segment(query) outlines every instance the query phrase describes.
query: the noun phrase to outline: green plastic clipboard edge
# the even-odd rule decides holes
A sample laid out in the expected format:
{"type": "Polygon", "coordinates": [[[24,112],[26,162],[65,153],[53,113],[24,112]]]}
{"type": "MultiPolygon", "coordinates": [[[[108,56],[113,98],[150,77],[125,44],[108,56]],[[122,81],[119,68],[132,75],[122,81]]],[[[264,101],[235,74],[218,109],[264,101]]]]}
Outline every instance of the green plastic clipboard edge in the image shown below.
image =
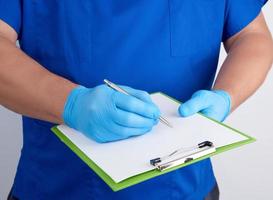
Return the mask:
{"type": "MultiPolygon", "coordinates": [[[[236,148],[246,144],[253,143],[256,139],[245,134],[220,122],[205,116],[200,113],[199,114],[223,126],[232,130],[236,133],[240,134],[246,137],[248,139],[221,147],[216,149],[216,152],[207,155],[181,165],[172,168],[165,171],[161,172],[155,169],[129,178],[122,181],[118,183],[114,182],[111,178],[79,149],[76,145],[72,142],[55,126],[51,128],[51,129],[62,142],[64,143],[84,162],[103,180],[113,191],[118,191],[131,186],[152,178],[175,170],[197,162],[205,159],[220,153],[236,148]]],[[[177,100],[161,92],[153,93],[154,94],[161,94],[169,98],[178,103],[182,103],[177,100]]]]}

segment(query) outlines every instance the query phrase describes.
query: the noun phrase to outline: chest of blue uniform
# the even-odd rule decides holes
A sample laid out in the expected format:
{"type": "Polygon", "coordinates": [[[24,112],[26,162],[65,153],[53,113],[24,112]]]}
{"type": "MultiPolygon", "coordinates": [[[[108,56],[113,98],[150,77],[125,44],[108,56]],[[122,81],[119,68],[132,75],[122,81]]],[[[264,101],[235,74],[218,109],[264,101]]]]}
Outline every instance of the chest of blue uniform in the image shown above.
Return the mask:
{"type": "Polygon", "coordinates": [[[169,94],[177,90],[184,90],[185,95],[176,93],[170,94],[180,98],[184,98],[199,88],[208,88],[214,76],[221,41],[224,18],[224,1],[212,0],[198,0],[194,1],[184,0],[160,0],[142,1],[130,0],[125,2],[120,0],[111,1],[103,0],[88,1],[84,0],[74,1],[57,0],[43,1],[32,0],[27,2],[32,4],[26,5],[31,12],[32,20],[25,18],[31,31],[26,27],[22,35],[22,48],[45,67],[54,72],[80,84],[90,87],[100,84],[105,77],[117,82],[153,92],[161,90],[169,94]]]}

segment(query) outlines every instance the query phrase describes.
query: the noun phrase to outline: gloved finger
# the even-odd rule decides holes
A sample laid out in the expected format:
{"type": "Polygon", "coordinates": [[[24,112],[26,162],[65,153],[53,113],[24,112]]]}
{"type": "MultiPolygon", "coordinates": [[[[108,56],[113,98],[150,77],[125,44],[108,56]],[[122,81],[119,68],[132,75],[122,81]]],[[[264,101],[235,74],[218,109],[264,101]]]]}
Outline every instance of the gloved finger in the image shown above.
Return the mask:
{"type": "Polygon", "coordinates": [[[127,95],[119,92],[115,92],[113,95],[113,99],[116,106],[118,108],[128,112],[132,112],[136,114],[140,115],[147,118],[158,119],[160,115],[160,112],[158,107],[154,105],[143,101],[139,99],[132,96],[127,95]]]}
{"type": "Polygon", "coordinates": [[[131,95],[145,102],[149,103],[154,104],[151,97],[150,97],[149,93],[145,92],[147,91],[139,90],[126,86],[119,86],[125,90],[131,95]]]}
{"type": "Polygon", "coordinates": [[[179,113],[182,117],[186,117],[190,116],[207,108],[211,106],[212,104],[212,100],[211,96],[208,92],[204,90],[200,90],[193,94],[192,98],[186,102],[180,105],[179,109],[179,113]]]}
{"type": "Polygon", "coordinates": [[[113,117],[113,120],[118,124],[122,126],[134,128],[152,128],[157,122],[155,119],[143,117],[143,116],[130,112],[125,111],[120,109],[117,109],[117,111],[113,117]]]}
{"type": "Polygon", "coordinates": [[[119,140],[129,138],[129,137],[142,135],[150,131],[151,131],[152,127],[150,128],[135,128],[127,127],[116,124],[116,125],[111,127],[111,130],[113,134],[111,137],[112,137],[112,141],[115,140],[119,140]]]}

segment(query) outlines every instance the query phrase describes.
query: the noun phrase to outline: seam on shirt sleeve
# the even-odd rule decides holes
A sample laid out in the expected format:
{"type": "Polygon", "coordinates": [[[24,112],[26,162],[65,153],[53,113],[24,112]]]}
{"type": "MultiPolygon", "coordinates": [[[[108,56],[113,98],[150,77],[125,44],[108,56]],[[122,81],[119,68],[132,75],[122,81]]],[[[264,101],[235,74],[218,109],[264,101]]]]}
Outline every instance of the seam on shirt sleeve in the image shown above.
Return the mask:
{"type": "Polygon", "coordinates": [[[7,18],[3,17],[5,16],[0,16],[0,20],[1,20],[9,26],[17,33],[18,37],[19,37],[20,32],[20,28],[13,23],[12,21],[7,18]]]}
{"type": "MultiPolygon", "coordinates": [[[[241,31],[257,18],[261,11],[263,6],[267,1],[268,0],[256,0],[257,6],[256,4],[255,9],[252,8],[251,12],[250,10],[247,18],[248,19],[239,23],[236,22],[234,22],[238,24],[232,28],[226,30],[226,32],[223,32],[222,41],[223,42],[235,35],[241,31]]],[[[229,9],[230,5],[228,3],[227,6],[227,12],[225,21],[225,25],[224,25],[227,29],[227,21],[229,17],[230,14],[233,14],[231,13],[229,13],[229,9]]]]}
{"type": "Polygon", "coordinates": [[[0,19],[8,25],[17,33],[18,37],[19,38],[21,34],[21,9],[20,4],[21,4],[20,0],[7,1],[5,0],[0,0],[0,19]]]}
{"type": "Polygon", "coordinates": [[[252,22],[257,18],[261,11],[261,9],[257,9],[255,13],[253,14],[252,15],[250,19],[249,18],[248,22],[241,25],[237,27],[233,30],[229,32],[224,36],[222,41],[224,42],[225,41],[235,35],[241,31],[245,28],[252,22]]]}

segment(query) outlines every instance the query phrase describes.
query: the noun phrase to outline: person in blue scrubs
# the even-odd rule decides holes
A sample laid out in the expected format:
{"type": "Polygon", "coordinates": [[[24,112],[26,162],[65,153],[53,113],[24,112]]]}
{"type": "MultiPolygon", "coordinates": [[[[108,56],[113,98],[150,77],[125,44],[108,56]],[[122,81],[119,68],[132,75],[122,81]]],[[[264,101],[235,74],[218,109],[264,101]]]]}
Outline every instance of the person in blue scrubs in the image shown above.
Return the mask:
{"type": "Polygon", "coordinates": [[[30,200],[49,200],[62,199],[67,200],[104,199],[185,199],[189,200],[210,199],[218,199],[219,195],[211,163],[209,159],[143,182],[115,193],[84,163],[49,130],[53,125],[63,123],[82,132],[91,139],[100,143],[126,139],[132,136],[139,136],[148,132],[157,124],[160,112],[147,93],[161,91],[185,103],[177,110],[183,118],[199,112],[222,122],[229,113],[236,108],[254,92],[264,79],[272,63],[272,39],[265,23],[261,10],[265,0],[130,0],[126,1],[86,0],[73,1],[69,0],[0,0],[0,104],[23,115],[23,146],[17,172],[9,199],[30,200]],[[122,85],[135,97],[130,97],[117,92],[102,83],[105,78],[122,85]],[[221,42],[225,45],[228,55],[214,84],[221,42]],[[19,40],[20,50],[15,44],[19,40]]]}

